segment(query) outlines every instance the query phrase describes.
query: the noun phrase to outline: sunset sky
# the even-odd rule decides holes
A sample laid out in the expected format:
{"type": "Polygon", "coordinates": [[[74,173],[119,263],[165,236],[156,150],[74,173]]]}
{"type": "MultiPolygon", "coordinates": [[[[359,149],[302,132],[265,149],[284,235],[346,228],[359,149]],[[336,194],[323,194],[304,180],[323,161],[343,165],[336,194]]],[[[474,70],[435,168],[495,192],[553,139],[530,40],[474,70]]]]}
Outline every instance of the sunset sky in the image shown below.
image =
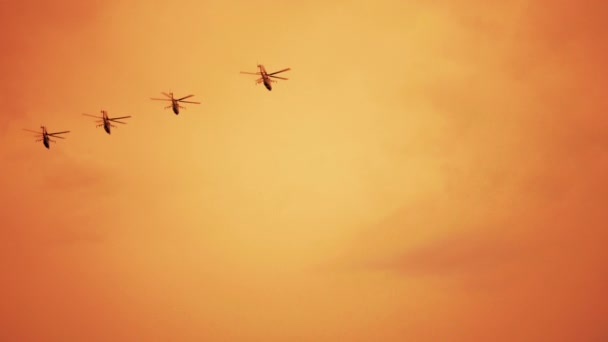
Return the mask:
{"type": "Polygon", "coordinates": [[[345,0],[327,1],[175,0],[24,0],[0,2],[0,67],[0,342],[260,341],[363,342],[608,341],[608,44],[608,2],[599,0],[463,1],[345,0]],[[264,64],[269,72],[290,67],[270,92],[240,71],[256,72],[256,63],[264,64]],[[175,115],[161,102],[148,100],[164,91],[202,101],[175,115]],[[98,114],[103,108],[112,116],[133,116],[109,135],[81,113],[98,114]],[[72,131],[48,150],[24,129],[38,130],[42,124],[52,131],[72,131]]]}

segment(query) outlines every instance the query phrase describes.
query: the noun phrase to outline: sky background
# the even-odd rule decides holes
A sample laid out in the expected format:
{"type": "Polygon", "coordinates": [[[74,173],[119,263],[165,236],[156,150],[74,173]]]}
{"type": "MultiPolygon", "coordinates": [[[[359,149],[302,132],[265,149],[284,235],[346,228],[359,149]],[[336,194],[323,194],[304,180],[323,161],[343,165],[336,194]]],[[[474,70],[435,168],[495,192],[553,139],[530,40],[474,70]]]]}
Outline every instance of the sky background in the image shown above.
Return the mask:
{"type": "Polygon", "coordinates": [[[608,4],[604,1],[428,1],[417,4],[400,0],[288,1],[23,0],[1,2],[0,107],[0,341],[364,341],[605,341],[608,337],[608,249],[608,117],[608,66],[608,4]],[[202,105],[187,105],[178,117],[151,98],[163,91],[182,96],[193,93],[202,105]],[[270,71],[291,67],[270,93],[242,71],[254,71],[260,62],[270,71]],[[97,114],[103,108],[112,116],[133,115],[109,135],[80,113],[97,114]],[[22,128],[36,130],[42,124],[52,131],[72,130],[48,151],[22,128]]]}

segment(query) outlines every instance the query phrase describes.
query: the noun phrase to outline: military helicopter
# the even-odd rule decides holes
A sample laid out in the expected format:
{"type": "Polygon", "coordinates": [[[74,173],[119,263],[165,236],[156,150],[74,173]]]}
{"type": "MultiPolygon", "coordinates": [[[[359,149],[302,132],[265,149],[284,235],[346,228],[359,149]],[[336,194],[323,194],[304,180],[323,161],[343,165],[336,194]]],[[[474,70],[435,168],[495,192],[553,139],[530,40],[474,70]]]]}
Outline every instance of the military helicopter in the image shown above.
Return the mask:
{"type": "Polygon", "coordinates": [[[111,134],[111,127],[117,127],[111,124],[114,122],[123,124],[127,123],[123,122],[117,120],[129,118],[132,116],[127,116],[111,118],[108,117],[107,111],[103,110],[101,110],[102,117],[88,114],[83,114],[83,115],[96,118],[101,120],[96,121],[99,123],[96,127],[98,127],[103,126],[103,127],[107,134],[111,134]]]}
{"type": "Polygon", "coordinates": [[[50,147],[49,142],[53,142],[56,143],[56,141],[49,139],[52,137],[56,138],[65,139],[62,137],[57,135],[61,134],[70,133],[70,131],[64,131],[60,132],[48,133],[48,132],[45,126],[40,126],[42,132],[25,129],[22,130],[29,132],[39,135],[40,139],[36,140],[36,142],[42,141],[44,146],[48,149],[50,149],[50,147]]]}
{"type": "Polygon", "coordinates": [[[179,114],[179,108],[186,109],[178,103],[200,104],[200,102],[184,101],[186,99],[194,96],[193,94],[180,98],[174,98],[174,96],[172,92],[168,93],[162,92],[160,93],[167,97],[168,98],[150,98],[153,100],[166,101],[170,101],[172,102],[170,106],[165,107],[165,109],[172,108],[173,112],[177,115],[179,114]]]}
{"type": "Polygon", "coordinates": [[[256,84],[263,83],[266,88],[270,91],[272,90],[271,82],[277,82],[270,78],[275,78],[283,80],[289,80],[283,77],[275,76],[276,74],[291,70],[290,68],[283,69],[272,73],[267,73],[264,66],[260,64],[257,65],[260,71],[256,73],[249,72],[245,72],[241,71],[240,73],[243,74],[255,75],[262,76],[256,80],[256,84]]]}

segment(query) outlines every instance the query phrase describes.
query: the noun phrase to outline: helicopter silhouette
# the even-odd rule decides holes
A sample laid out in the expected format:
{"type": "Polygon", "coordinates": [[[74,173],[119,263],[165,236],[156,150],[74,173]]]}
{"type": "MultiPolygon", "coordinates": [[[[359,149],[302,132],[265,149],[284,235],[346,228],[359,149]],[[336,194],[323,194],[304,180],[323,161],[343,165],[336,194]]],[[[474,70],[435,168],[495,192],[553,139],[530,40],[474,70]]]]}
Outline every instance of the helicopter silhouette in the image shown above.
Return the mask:
{"type": "Polygon", "coordinates": [[[107,134],[111,134],[111,127],[117,127],[111,124],[114,122],[123,124],[127,123],[123,122],[117,120],[129,118],[132,116],[127,116],[111,118],[108,115],[106,110],[101,110],[102,117],[88,114],[83,114],[83,115],[96,118],[101,120],[96,121],[99,123],[96,127],[101,127],[102,125],[107,134]]]}
{"type": "Polygon", "coordinates": [[[50,137],[64,139],[66,138],[59,136],[61,134],[70,133],[70,131],[65,131],[50,133],[48,132],[46,127],[42,125],[40,126],[41,130],[42,131],[35,131],[26,129],[22,129],[25,131],[37,134],[40,138],[35,141],[37,142],[42,141],[44,146],[48,149],[50,149],[50,145],[49,142],[57,143],[56,142],[56,141],[50,139],[52,138],[50,137]]]}
{"type": "Polygon", "coordinates": [[[165,109],[172,108],[173,112],[177,115],[179,114],[179,108],[186,109],[178,103],[200,104],[200,102],[185,101],[185,99],[193,97],[195,95],[188,95],[181,98],[174,98],[174,94],[172,92],[168,93],[162,92],[160,93],[167,97],[168,98],[151,98],[152,100],[163,101],[171,101],[171,105],[166,107],[165,108],[165,109]]]}
{"type": "Polygon", "coordinates": [[[272,90],[272,85],[270,84],[276,81],[270,78],[275,78],[283,80],[289,80],[283,77],[275,76],[276,74],[291,70],[290,68],[283,69],[272,73],[268,73],[263,65],[259,64],[257,66],[260,71],[255,73],[250,72],[246,72],[240,71],[241,74],[257,75],[262,76],[256,80],[256,84],[263,83],[266,88],[270,91],[272,90]]]}

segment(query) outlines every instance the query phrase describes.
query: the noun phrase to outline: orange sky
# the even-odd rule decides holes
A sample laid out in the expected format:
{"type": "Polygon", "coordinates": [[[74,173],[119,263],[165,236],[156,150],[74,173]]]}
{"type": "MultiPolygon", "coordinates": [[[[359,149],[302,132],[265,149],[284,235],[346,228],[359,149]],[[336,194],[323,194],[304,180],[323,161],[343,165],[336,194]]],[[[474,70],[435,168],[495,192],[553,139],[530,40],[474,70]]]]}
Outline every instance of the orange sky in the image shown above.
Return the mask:
{"type": "Polygon", "coordinates": [[[0,160],[0,234],[0,341],[465,341],[601,341],[608,339],[607,308],[608,175],[607,25],[608,5],[602,1],[515,1],[505,2],[433,0],[413,5],[401,0],[351,1],[125,1],[27,0],[4,3],[1,11],[0,160]],[[190,105],[178,116],[150,99],[163,91],[195,95],[202,105],[190,105]],[[254,71],[258,61],[270,71],[292,67],[270,93],[239,71],[254,71]],[[112,116],[133,115],[128,124],[107,135],[82,113],[97,114],[103,108],[112,116]],[[47,150],[21,129],[41,126],[73,132],[47,150]]]}

